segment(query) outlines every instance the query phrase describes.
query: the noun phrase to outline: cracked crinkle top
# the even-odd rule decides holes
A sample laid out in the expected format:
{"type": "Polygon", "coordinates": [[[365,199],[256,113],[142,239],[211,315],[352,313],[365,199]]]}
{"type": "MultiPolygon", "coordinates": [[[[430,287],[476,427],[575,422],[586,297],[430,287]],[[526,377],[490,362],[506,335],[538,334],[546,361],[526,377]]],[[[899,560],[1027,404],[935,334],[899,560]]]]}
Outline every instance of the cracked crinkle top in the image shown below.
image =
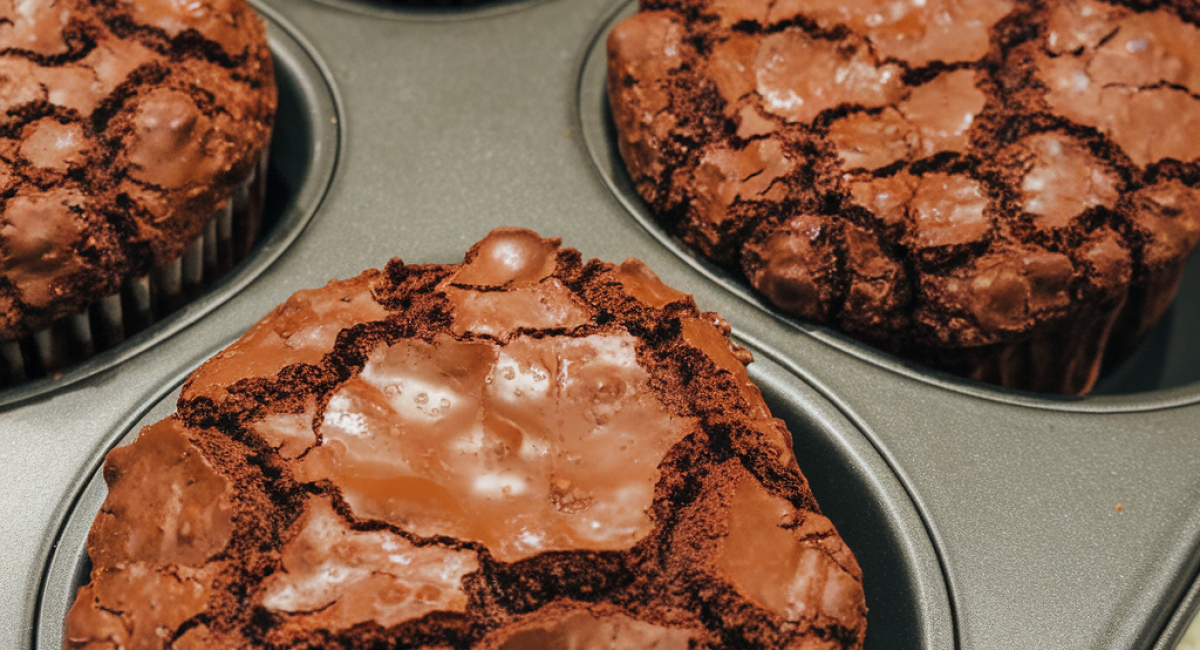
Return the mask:
{"type": "Polygon", "coordinates": [[[1156,2],[895,0],[645,0],[641,12],[617,26],[609,37],[609,97],[624,159],[638,191],[673,232],[722,266],[739,270],[770,301],[790,313],[825,323],[901,354],[971,377],[1018,388],[1073,393],[1090,389],[1105,350],[1120,355],[1165,311],[1179,282],[1184,261],[1200,236],[1200,6],[1190,0],[1156,2]]]}
{"type": "Polygon", "coordinates": [[[243,0],[0,0],[0,340],[17,340],[100,297],[116,292],[123,281],[175,260],[199,234],[206,221],[256,169],[270,135],[276,95],[264,26],[243,0]]]}
{"type": "Polygon", "coordinates": [[[862,648],[865,608],[859,565],[828,519],[821,515],[794,456],[790,434],[770,413],[744,369],[750,355],[730,342],[728,325],[714,314],[698,312],[691,298],[667,287],[636,259],[614,268],[525,230],[499,229],[472,248],[461,265],[406,265],[395,259],[386,268],[295,295],[188,378],[174,416],[142,430],[134,444],[111,451],[103,469],[109,492],[87,539],[93,569],[66,621],[67,648],[481,648],[513,650],[683,650],[705,648],[862,648]]]}

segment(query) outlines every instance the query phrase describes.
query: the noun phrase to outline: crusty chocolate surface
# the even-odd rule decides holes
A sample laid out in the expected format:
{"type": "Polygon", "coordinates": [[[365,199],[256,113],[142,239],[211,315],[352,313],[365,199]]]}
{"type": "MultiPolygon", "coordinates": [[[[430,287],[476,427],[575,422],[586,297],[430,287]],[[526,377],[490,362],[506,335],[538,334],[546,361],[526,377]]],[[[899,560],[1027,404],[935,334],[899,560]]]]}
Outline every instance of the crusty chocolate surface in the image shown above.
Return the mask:
{"type": "Polygon", "coordinates": [[[103,471],[110,491],[88,537],[93,569],[66,621],[67,648],[474,648],[505,649],[861,648],[865,627],[862,577],[857,561],[817,506],[796,462],[789,432],[770,413],[744,370],[750,356],[728,340],[728,325],[661,282],[636,259],[614,268],[525,230],[499,229],[475,246],[460,265],[406,265],[395,259],[385,269],[297,294],[188,378],[175,415],[142,431],[134,444],[111,451],[103,471]]]}
{"type": "Polygon", "coordinates": [[[1200,8],[1190,0],[1118,3],[1095,0],[966,2],[955,0],[644,0],[641,12],[618,25],[609,36],[608,91],[621,151],[637,189],[668,228],[706,256],[737,272],[778,307],[944,369],[1010,387],[1066,393],[1086,392],[1094,381],[1106,348],[1119,354],[1162,315],[1176,290],[1186,256],[1200,239],[1200,8]]]}
{"type": "Polygon", "coordinates": [[[16,340],[118,288],[123,281],[175,260],[199,233],[205,222],[255,170],[270,136],[276,98],[272,67],[263,24],[243,0],[201,0],[183,3],[170,0],[66,0],[50,1],[0,0],[0,340],[16,340]]]}

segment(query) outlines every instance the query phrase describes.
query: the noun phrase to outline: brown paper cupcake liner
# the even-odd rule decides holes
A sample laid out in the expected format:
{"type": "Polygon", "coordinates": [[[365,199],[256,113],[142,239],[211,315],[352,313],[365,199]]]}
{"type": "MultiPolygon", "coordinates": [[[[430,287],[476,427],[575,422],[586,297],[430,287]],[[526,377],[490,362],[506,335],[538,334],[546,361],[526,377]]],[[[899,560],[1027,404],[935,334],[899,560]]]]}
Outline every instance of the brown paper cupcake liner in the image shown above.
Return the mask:
{"type": "Polygon", "coordinates": [[[85,308],[57,320],[24,339],[0,342],[0,386],[11,385],[54,374],[115,346],[170,314],[227,273],[251,251],[260,231],[265,193],[267,156],[265,150],[257,166],[223,206],[211,215],[201,233],[174,262],[155,268],[148,274],[126,280],[118,292],[92,302],[85,308]]]}

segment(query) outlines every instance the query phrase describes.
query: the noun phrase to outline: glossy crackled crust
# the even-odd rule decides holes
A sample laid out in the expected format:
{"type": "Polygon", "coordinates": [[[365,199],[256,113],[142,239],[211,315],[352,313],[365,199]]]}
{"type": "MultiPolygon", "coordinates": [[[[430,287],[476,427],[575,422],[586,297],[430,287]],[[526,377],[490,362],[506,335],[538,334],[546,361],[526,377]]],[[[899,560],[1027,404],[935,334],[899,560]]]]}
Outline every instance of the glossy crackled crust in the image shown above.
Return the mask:
{"type": "Polygon", "coordinates": [[[179,4],[168,0],[59,0],[55,2],[0,1],[0,341],[21,338],[99,297],[114,293],[125,280],[176,260],[208,220],[255,171],[269,141],[276,101],[272,64],[263,24],[243,0],[209,0],[179,4]]]}
{"type": "Polygon", "coordinates": [[[750,355],[729,342],[727,324],[663,284],[636,260],[614,268],[523,230],[501,229],[473,248],[462,265],[406,265],[395,259],[386,269],[297,294],[193,374],[183,388],[177,415],[143,430],[134,444],[112,451],[104,469],[110,493],[88,537],[93,570],[66,622],[68,649],[112,642],[139,649],[169,640],[168,647],[357,648],[388,647],[533,649],[862,648],[865,610],[859,565],[816,504],[793,454],[790,434],[769,412],[744,369],[750,355]]]}
{"type": "Polygon", "coordinates": [[[965,375],[1018,388],[1076,393],[1090,388],[1106,347],[1120,354],[1162,314],[1174,294],[1186,256],[1200,238],[1200,12],[1186,1],[1127,6],[1091,0],[1041,3],[1011,0],[995,3],[813,0],[650,2],[609,35],[609,97],[624,159],[638,190],[668,228],[714,261],[744,274],[752,285],[784,310],[831,325],[895,352],[965,375]]]}

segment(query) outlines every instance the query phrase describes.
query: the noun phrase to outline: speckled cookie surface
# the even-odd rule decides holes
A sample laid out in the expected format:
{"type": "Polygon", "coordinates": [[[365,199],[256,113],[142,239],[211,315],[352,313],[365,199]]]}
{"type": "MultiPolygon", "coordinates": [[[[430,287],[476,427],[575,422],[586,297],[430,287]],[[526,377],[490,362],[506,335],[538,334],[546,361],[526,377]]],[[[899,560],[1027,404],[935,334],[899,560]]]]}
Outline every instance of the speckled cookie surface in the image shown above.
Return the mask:
{"type": "Polygon", "coordinates": [[[237,342],[198,369],[184,385],[176,415],[142,431],[134,444],[111,451],[104,468],[109,493],[88,537],[93,569],[66,622],[67,647],[181,648],[477,648],[530,649],[861,648],[865,627],[862,577],[857,561],[817,506],[796,462],[789,432],[770,413],[744,370],[750,356],[728,340],[728,325],[659,281],[640,261],[608,266],[524,230],[500,229],[483,239],[459,265],[405,265],[396,259],[384,269],[294,295],[237,342]]]}
{"type": "Polygon", "coordinates": [[[1105,349],[1125,349],[1165,311],[1178,283],[1184,261],[1200,236],[1200,10],[1193,1],[1119,4],[1095,0],[967,2],[952,0],[699,0],[692,2],[646,0],[640,13],[617,26],[609,37],[609,97],[624,159],[637,189],[668,228],[715,262],[742,273],[751,285],[782,309],[956,373],[1019,388],[1078,394],[1092,386],[1105,349]]]}
{"type": "Polygon", "coordinates": [[[174,260],[199,233],[205,222],[256,169],[269,138],[277,98],[264,26],[243,0],[205,0],[183,3],[166,0],[60,0],[56,1],[0,0],[0,340],[21,338],[52,321],[118,289],[122,281],[174,260]]]}

